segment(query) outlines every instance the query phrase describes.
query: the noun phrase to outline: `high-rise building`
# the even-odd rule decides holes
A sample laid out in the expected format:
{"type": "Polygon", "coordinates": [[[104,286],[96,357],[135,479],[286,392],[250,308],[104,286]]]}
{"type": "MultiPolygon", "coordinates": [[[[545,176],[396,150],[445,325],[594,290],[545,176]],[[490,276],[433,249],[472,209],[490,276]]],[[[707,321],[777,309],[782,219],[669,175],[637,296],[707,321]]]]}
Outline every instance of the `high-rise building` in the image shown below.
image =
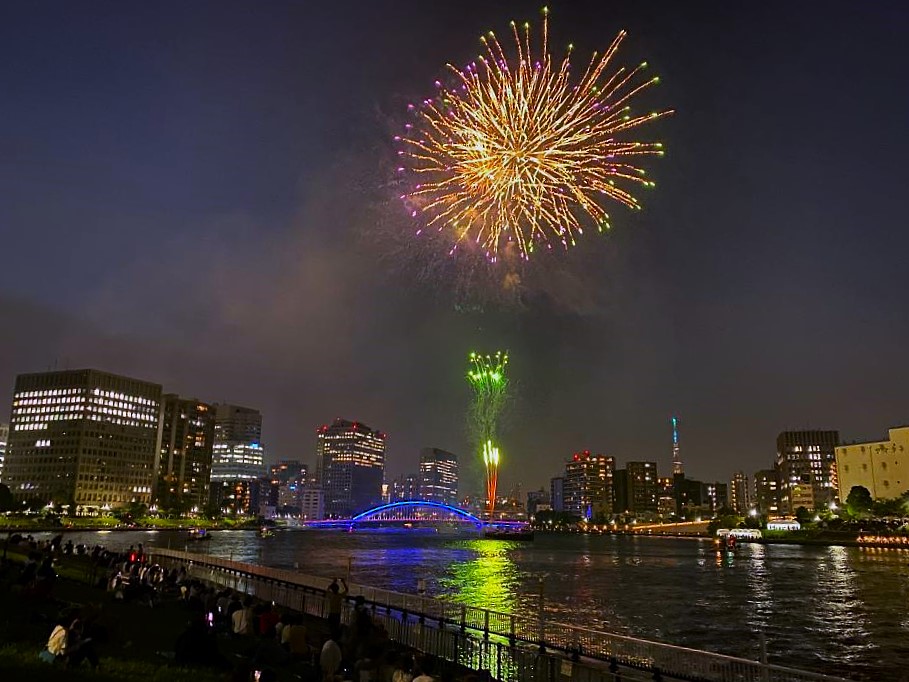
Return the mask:
{"type": "Polygon", "coordinates": [[[212,480],[227,481],[259,478],[266,475],[264,460],[264,449],[261,443],[262,417],[258,410],[227,404],[217,404],[213,406],[215,411],[215,424],[212,469],[212,480]]]}
{"type": "Polygon", "coordinates": [[[820,430],[781,432],[777,439],[777,449],[776,468],[779,473],[781,511],[793,515],[800,506],[810,510],[827,507],[835,498],[838,492],[835,487],[836,473],[835,449],[839,440],[838,432],[834,430],[821,431],[820,430]]]}
{"type": "Polygon", "coordinates": [[[758,470],[754,476],[754,505],[759,513],[769,516],[773,516],[780,513],[780,492],[779,475],[777,469],[758,470]]]}
{"type": "Polygon", "coordinates": [[[561,512],[565,511],[564,500],[564,477],[555,477],[551,479],[550,486],[550,501],[551,509],[555,512],[561,512]]]}
{"type": "Polygon", "coordinates": [[[7,447],[9,432],[9,424],[4,422],[0,422],[0,483],[3,483],[3,469],[7,447]]]}
{"type": "Polygon", "coordinates": [[[270,468],[270,476],[272,484],[277,490],[277,509],[284,514],[299,514],[301,509],[300,492],[311,483],[308,474],[308,469],[305,464],[297,460],[280,460],[270,468]]]}
{"type": "Polygon", "coordinates": [[[278,484],[287,483],[293,481],[306,481],[308,474],[308,468],[306,464],[298,460],[280,460],[270,468],[271,480],[278,484]]]}
{"type": "Polygon", "coordinates": [[[680,452],[679,427],[679,421],[677,417],[673,416],[671,419],[672,429],[672,451],[673,475],[679,475],[683,474],[683,465],[680,452]]]}
{"type": "Polygon", "coordinates": [[[317,430],[317,478],[324,493],[325,514],[330,518],[345,518],[376,505],[381,499],[385,460],[386,435],[358,422],[353,422],[338,418],[330,425],[324,425],[317,430]]]}
{"type": "Polygon", "coordinates": [[[658,477],[657,481],[658,493],[658,499],[657,508],[658,514],[661,519],[668,519],[676,514],[676,502],[674,488],[673,477],[658,477]]]}
{"type": "Polygon", "coordinates": [[[676,502],[676,511],[677,515],[681,516],[686,512],[694,512],[703,509],[707,503],[705,498],[706,494],[706,486],[700,481],[688,478],[683,474],[673,474],[673,492],[676,502]]]}
{"type": "Polygon", "coordinates": [[[528,516],[532,516],[536,514],[538,510],[550,507],[550,495],[543,489],[541,488],[536,491],[528,491],[526,498],[526,512],[528,516]]]}
{"type": "Polygon", "coordinates": [[[162,395],[160,454],[156,467],[157,473],[153,500],[160,508],[184,511],[200,511],[209,503],[214,431],[214,412],[211,406],[196,399],[184,399],[175,394],[162,395]]]}
{"type": "Polygon", "coordinates": [[[459,472],[457,455],[437,448],[423,448],[420,455],[420,479],[419,498],[423,500],[437,502],[450,505],[457,505],[458,499],[458,486],[459,472]]]}
{"type": "Polygon", "coordinates": [[[753,504],[750,480],[743,471],[735,472],[729,486],[730,496],[730,507],[738,514],[746,514],[752,509],[753,504]]]}
{"type": "Polygon", "coordinates": [[[257,516],[259,512],[262,489],[262,480],[245,478],[229,481],[221,480],[212,482],[210,504],[225,514],[234,515],[257,516]]]}
{"type": "Polygon", "coordinates": [[[162,389],[160,385],[90,369],[18,375],[15,383],[8,447],[4,470],[4,482],[19,501],[33,499],[84,508],[122,507],[132,502],[150,504],[155,480],[155,464],[160,450],[159,431],[160,406],[162,389]]]}
{"type": "Polygon", "coordinates": [[[909,426],[889,428],[889,438],[885,440],[852,443],[840,446],[835,449],[839,498],[844,504],[853,486],[862,486],[870,492],[873,499],[892,499],[900,496],[909,489],[909,426]]]}
{"type": "Polygon", "coordinates": [[[703,497],[706,501],[710,511],[715,513],[729,507],[728,492],[728,487],[726,483],[722,482],[705,483],[705,492],[703,497]]]}
{"type": "Polygon", "coordinates": [[[639,515],[657,514],[658,508],[659,489],[656,462],[627,462],[626,467],[629,489],[628,494],[629,510],[639,515]]]}
{"type": "Polygon", "coordinates": [[[299,495],[300,514],[302,519],[307,520],[320,520],[324,518],[324,496],[323,492],[320,488],[313,486],[307,486],[300,490],[299,495]]]}
{"type": "Polygon", "coordinates": [[[615,469],[615,459],[600,454],[594,455],[588,450],[574,454],[565,464],[564,485],[564,511],[589,519],[602,516],[611,516],[613,512],[613,481],[615,469]]]}
{"type": "Polygon", "coordinates": [[[421,480],[419,476],[414,474],[407,474],[396,477],[390,485],[389,502],[396,502],[422,499],[421,496],[421,480]]]}

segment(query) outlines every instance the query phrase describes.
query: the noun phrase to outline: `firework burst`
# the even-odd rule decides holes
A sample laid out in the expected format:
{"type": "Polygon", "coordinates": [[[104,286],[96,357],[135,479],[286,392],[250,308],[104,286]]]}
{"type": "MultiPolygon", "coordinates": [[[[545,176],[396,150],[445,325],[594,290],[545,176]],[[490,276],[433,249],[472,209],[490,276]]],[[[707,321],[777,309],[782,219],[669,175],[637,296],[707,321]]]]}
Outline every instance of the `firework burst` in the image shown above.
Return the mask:
{"type": "Polygon", "coordinates": [[[508,385],[507,369],[508,354],[500,351],[493,355],[470,354],[469,358],[470,368],[467,374],[467,380],[474,392],[474,397],[469,416],[470,425],[473,437],[479,445],[486,473],[487,510],[491,514],[494,510],[495,505],[500,454],[498,444],[498,422],[506,404],[508,385]]]}
{"type": "Polygon", "coordinates": [[[579,77],[572,77],[570,45],[562,61],[554,61],[549,51],[548,14],[544,8],[540,52],[535,57],[530,26],[510,23],[515,49],[507,54],[492,31],[481,39],[486,52],[463,68],[447,65],[453,79],[450,86],[436,80],[437,95],[409,108],[415,117],[396,140],[401,143],[399,173],[408,175],[410,191],[400,195],[412,216],[422,222],[417,234],[433,229],[448,235],[452,253],[462,245],[473,243],[494,263],[513,246],[520,258],[527,260],[536,248],[570,247],[589,225],[600,231],[609,228],[609,216],[604,205],[613,200],[634,209],[641,207],[631,188],[654,186],[637,163],[641,157],[663,155],[662,144],[628,139],[639,126],[670,114],[671,110],[634,115],[629,104],[636,95],[658,82],[658,77],[644,78],[645,62],[634,68],[610,68],[626,32],[620,32],[603,55],[594,53],[579,77]]]}

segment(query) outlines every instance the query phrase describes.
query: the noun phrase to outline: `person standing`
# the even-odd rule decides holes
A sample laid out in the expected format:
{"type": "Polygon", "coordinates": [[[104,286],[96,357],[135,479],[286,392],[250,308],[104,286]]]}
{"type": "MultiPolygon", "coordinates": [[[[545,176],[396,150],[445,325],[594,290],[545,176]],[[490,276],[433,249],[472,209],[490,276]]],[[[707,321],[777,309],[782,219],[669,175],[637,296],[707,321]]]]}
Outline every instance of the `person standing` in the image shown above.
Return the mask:
{"type": "Polygon", "coordinates": [[[328,587],[327,593],[328,609],[328,620],[330,632],[340,628],[341,614],[343,602],[349,591],[345,578],[340,578],[340,581],[343,586],[343,591],[339,586],[337,577],[328,587]]]}

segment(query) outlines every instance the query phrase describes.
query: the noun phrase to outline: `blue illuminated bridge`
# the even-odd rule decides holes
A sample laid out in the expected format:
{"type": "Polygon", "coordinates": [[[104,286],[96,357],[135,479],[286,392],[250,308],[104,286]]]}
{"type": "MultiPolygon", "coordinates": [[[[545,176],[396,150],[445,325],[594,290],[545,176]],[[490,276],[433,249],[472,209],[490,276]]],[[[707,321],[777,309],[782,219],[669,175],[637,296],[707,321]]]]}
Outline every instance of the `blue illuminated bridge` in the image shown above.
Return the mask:
{"type": "Polygon", "coordinates": [[[304,522],[305,526],[315,528],[337,528],[350,530],[359,527],[367,527],[373,525],[400,525],[417,523],[454,522],[473,525],[478,529],[492,528],[511,529],[520,529],[527,526],[527,521],[484,520],[461,508],[437,502],[414,500],[409,500],[380,505],[360,513],[348,519],[330,519],[304,522]]]}

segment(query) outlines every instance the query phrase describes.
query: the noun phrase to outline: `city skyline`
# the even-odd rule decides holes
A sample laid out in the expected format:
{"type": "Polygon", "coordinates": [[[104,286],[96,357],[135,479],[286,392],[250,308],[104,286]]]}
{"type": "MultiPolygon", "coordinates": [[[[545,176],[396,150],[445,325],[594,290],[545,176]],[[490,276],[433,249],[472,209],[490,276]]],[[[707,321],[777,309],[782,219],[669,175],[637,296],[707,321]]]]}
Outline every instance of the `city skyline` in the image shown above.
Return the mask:
{"type": "Polygon", "coordinates": [[[686,8],[670,2],[629,3],[604,9],[601,3],[581,2],[553,8],[553,50],[572,40],[584,55],[624,27],[629,58],[642,55],[663,79],[654,107],[668,104],[679,113],[655,126],[668,154],[652,171],[658,186],[636,215],[617,207],[609,237],[585,236],[582,246],[546,265],[546,287],[528,291],[517,308],[477,310],[450,295],[446,280],[420,278],[395,253],[392,236],[408,229],[399,204],[385,208],[390,139],[410,99],[427,91],[446,61],[471,58],[481,31],[540,16],[534,3],[397,4],[393,9],[340,3],[310,8],[277,2],[268,14],[219,3],[217,27],[208,20],[215,6],[79,8],[55,2],[10,8],[0,29],[0,84],[8,93],[0,174],[10,200],[0,207],[8,263],[0,274],[0,315],[12,322],[0,346],[0,396],[10,404],[16,374],[85,366],[152,380],[173,392],[211,402],[253,405],[264,415],[268,460],[300,458],[312,464],[311,428],[337,414],[355,417],[388,431],[388,478],[416,470],[421,447],[434,446],[462,455],[462,476],[477,479],[462,415],[469,398],[460,360],[471,348],[510,348],[516,400],[512,416],[502,426],[502,489],[546,487],[563,457],[585,448],[670,471],[669,417],[680,417],[685,474],[706,482],[770,467],[776,435],[787,430],[838,430],[843,441],[882,439],[888,427],[909,422],[901,387],[909,376],[901,355],[909,320],[901,291],[909,290],[899,180],[909,102],[892,84],[900,79],[902,6],[881,2],[857,15],[847,2],[808,6],[763,6],[735,12],[719,1],[686,8]],[[864,102],[863,145],[847,164],[840,163],[839,133],[852,123],[852,103],[864,102]]]}

